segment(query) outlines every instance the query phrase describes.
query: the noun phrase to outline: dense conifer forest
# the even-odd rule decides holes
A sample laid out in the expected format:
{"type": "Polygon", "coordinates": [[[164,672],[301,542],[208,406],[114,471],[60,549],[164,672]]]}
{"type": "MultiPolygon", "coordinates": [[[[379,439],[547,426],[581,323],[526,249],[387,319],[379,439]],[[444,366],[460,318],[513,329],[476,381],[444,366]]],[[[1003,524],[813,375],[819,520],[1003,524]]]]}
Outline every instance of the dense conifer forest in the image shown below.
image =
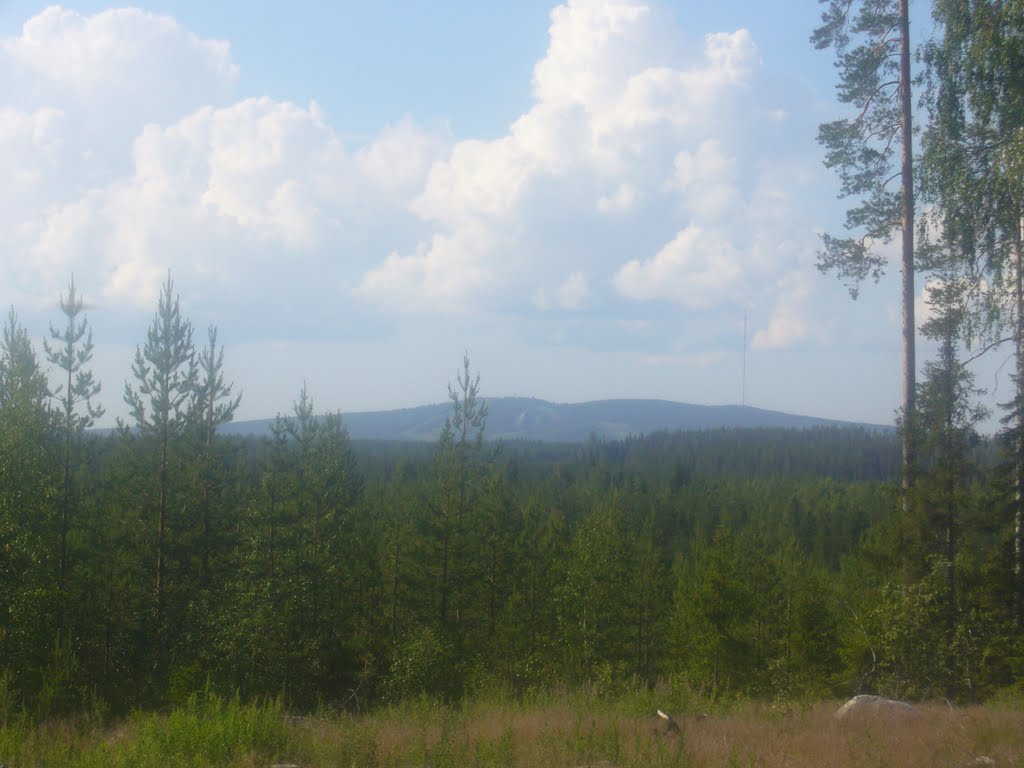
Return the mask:
{"type": "Polygon", "coordinates": [[[51,368],[63,371],[63,387],[50,391],[42,363],[13,310],[6,321],[0,357],[0,715],[52,716],[98,706],[113,712],[183,703],[198,689],[255,700],[279,695],[289,708],[360,708],[429,695],[453,701],[482,690],[514,695],[561,686],[612,690],[671,681],[712,697],[741,695],[770,699],[878,692],[899,697],[977,700],[1020,684],[1024,673],[1021,635],[1015,624],[1013,491],[994,444],[978,439],[969,425],[949,433],[941,422],[921,442],[922,467],[905,513],[899,499],[900,446],[895,435],[850,428],[659,433],[620,441],[562,445],[488,441],[483,381],[466,358],[449,385],[451,414],[436,445],[350,441],[339,415],[318,415],[313,393],[302,390],[265,439],[220,436],[217,429],[232,418],[241,390],[225,381],[215,329],[197,350],[169,278],[123,394],[132,414],[113,434],[90,431],[103,391],[89,373],[91,338],[73,287],[60,303],[69,323],[45,349],[51,368]]]}

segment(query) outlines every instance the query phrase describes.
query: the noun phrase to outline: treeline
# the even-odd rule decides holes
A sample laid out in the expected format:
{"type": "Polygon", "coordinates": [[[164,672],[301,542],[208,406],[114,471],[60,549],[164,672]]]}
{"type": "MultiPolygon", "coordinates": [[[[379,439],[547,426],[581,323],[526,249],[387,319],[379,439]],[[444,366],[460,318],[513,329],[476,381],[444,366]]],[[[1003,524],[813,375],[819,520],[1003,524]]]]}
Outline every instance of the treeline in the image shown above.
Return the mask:
{"type": "Polygon", "coordinates": [[[951,434],[940,421],[920,444],[932,461],[917,479],[910,510],[902,514],[894,479],[899,450],[893,436],[853,429],[715,431],[563,446],[487,443],[486,406],[467,358],[449,390],[452,413],[434,447],[362,444],[357,454],[338,415],[319,416],[305,387],[264,439],[219,436],[240,395],[224,378],[215,328],[197,350],[169,278],[123,394],[132,416],[109,436],[87,431],[99,413],[100,386],[89,373],[91,339],[74,286],[60,299],[67,326],[53,329],[44,354],[64,382],[51,391],[32,343],[12,310],[0,346],[0,720],[19,712],[41,717],[92,707],[124,709],[174,703],[203,688],[251,697],[282,695],[293,707],[359,707],[426,694],[456,699],[468,692],[588,684],[607,689],[671,679],[713,695],[812,696],[864,692],[975,699],[1020,682],[1024,657],[1014,615],[1012,484],[1002,481],[999,466],[978,468],[969,427],[951,434]]]}
{"type": "MultiPolygon", "coordinates": [[[[785,476],[796,479],[826,477],[841,481],[896,481],[899,473],[899,446],[894,432],[850,426],[817,426],[804,429],[784,428],[722,428],[668,432],[662,431],[612,441],[594,436],[582,445],[575,443],[555,443],[516,439],[504,440],[495,457],[496,465],[516,479],[536,478],[580,461],[599,462],[655,484],[670,476],[672,484],[684,484],[697,474],[741,478],[785,476]]],[[[437,446],[428,443],[356,438],[352,443],[368,480],[374,481],[400,464],[429,462],[437,446]]],[[[982,441],[972,453],[982,465],[994,464],[991,441],[982,441]]]]}

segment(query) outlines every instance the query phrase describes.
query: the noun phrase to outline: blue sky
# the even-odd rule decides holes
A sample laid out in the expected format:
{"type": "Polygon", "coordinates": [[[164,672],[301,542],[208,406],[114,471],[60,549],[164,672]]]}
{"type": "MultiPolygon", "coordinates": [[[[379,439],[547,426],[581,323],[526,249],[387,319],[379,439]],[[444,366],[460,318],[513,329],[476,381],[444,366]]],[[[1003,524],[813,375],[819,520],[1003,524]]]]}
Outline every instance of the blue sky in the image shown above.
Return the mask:
{"type": "MultiPolygon", "coordinates": [[[[104,404],[112,418],[126,412],[119,395],[169,269],[200,343],[210,323],[219,327],[229,375],[245,390],[239,419],[287,411],[304,381],[322,410],[383,409],[440,401],[467,350],[487,395],[528,395],[567,402],[614,397],[652,397],[711,404],[741,401],[744,315],[748,317],[746,402],[760,407],[872,422],[890,422],[901,391],[897,272],[852,301],[838,281],[814,269],[818,233],[840,227],[843,207],[814,139],[817,124],[836,115],[831,58],[806,42],[819,14],[817,3],[572,0],[568,2],[324,3],[152,2],[130,8],[87,2],[61,8],[9,0],[0,3],[0,170],[10,182],[0,194],[0,303],[13,306],[40,340],[71,272],[90,300],[104,404]]],[[[981,362],[979,382],[997,402],[1010,394],[995,357],[981,362]]]]}

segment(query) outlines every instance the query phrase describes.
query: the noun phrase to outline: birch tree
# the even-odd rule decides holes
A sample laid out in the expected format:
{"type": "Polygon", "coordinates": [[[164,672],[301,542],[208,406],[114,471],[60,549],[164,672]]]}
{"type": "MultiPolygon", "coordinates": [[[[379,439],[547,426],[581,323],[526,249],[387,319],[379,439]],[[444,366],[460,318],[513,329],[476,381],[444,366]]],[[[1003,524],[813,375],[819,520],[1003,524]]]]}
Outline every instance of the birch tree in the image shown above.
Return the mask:
{"type": "Polygon", "coordinates": [[[924,189],[933,208],[934,227],[942,237],[944,266],[965,283],[968,312],[965,316],[965,337],[985,350],[1007,340],[1013,343],[1015,393],[1007,418],[1013,473],[1012,530],[1014,583],[1012,609],[1014,624],[1019,628],[1024,620],[1024,553],[1022,523],[1024,508],[1024,4],[1017,0],[936,0],[933,10],[938,34],[925,51],[929,75],[927,101],[933,117],[924,138],[924,189]]]}

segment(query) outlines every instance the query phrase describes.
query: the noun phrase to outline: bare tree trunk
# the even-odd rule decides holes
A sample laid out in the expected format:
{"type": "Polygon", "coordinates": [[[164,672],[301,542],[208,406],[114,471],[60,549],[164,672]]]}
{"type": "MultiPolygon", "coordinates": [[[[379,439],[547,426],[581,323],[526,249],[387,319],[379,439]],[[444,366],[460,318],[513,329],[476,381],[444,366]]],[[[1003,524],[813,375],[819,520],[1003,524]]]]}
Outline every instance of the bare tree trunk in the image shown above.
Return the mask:
{"type": "Polygon", "coordinates": [[[902,227],[902,300],[903,366],[902,506],[904,514],[908,511],[910,490],[913,486],[916,462],[915,449],[915,380],[916,376],[914,298],[914,204],[912,140],[910,49],[908,0],[899,0],[900,52],[901,143],[902,227]]]}

